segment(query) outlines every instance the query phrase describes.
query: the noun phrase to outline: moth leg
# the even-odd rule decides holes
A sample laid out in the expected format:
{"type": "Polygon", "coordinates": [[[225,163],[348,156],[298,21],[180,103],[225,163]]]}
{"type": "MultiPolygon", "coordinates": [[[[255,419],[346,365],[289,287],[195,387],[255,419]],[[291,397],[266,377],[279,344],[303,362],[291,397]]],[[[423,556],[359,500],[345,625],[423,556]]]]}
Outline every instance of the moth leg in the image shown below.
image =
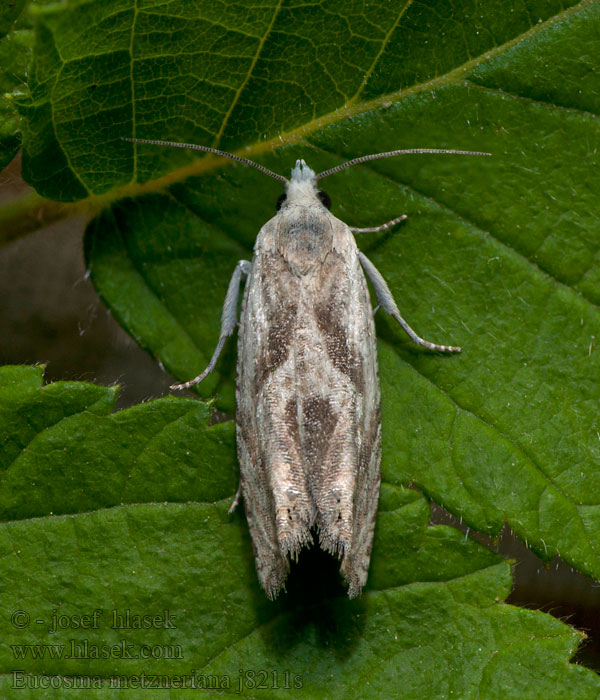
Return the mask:
{"type": "Polygon", "coordinates": [[[385,223],[378,226],[365,228],[349,227],[353,233],[366,233],[377,232],[382,231],[388,229],[397,224],[407,219],[407,215],[404,214],[385,223]]]}
{"type": "Polygon", "coordinates": [[[228,514],[232,514],[236,509],[239,503],[241,495],[242,495],[242,491],[241,480],[240,482],[232,503],[229,509],[228,510],[228,514]]]}
{"type": "Polygon", "coordinates": [[[373,286],[379,305],[399,323],[414,343],[431,350],[446,352],[461,352],[461,348],[454,346],[439,345],[423,339],[418,336],[401,316],[391,293],[384,279],[380,273],[370,260],[362,253],[358,251],[358,257],[362,267],[373,286]]]}
{"type": "Polygon", "coordinates": [[[208,365],[203,372],[196,377],[184,383],[171,385],[170,389],[179,390],[189,388],[199,383],[209,374],[214,370],[215,366],[227,339],[234,332],[237,322],[237,307],[241,278],[249,274],[251,267],[251,262],[244,260],[240,260],[237,264],[229,284],[222,311],[221,322],[221,330],[219,339],[212,357],[208,365]]]}

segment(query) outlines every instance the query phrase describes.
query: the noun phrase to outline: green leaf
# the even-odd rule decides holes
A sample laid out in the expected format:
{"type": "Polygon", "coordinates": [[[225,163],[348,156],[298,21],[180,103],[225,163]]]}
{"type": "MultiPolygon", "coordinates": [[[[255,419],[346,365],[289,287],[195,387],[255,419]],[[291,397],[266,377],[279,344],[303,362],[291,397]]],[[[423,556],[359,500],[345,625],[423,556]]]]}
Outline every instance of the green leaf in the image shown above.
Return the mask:
{"type": "Polygon", "coordinates": [[[20,122],[14,98],[24,91],[28,64],[33,43],[33,35],[27,18],[22,16],[27,0],[16,0],[12,2],[4,2],[0,7],[0,169],[4,168],[12,159],[18,151],[21,145],[20,122]]]}
{"type": "MultiPolygon", "coordinates": [[[[20,697],[27,688],[36,688],[35,697],[79,697],[72,684],[89,684],[86,697],[142,697],[140,676],[162,677],[160,682],[210,684],[209,698],[235,694],[243,680],[241,697],[394,698],[402,678],[402,698],[597,698],[600,682],[591,671],[567,663],[582,635],[553,617],[501,603],[511,588],[510,564],[451,527],[428,527],[429,509],[423,497],[413,490],[388,486],[383,488],[369,586],[361,598],[351,601],[344,596],[334,558],[315,550],[305,553],[290,575],[288,593],[272,604],[258,587],[245,518],[226,514],[232,494],[233,438],[229,425],[208,426],[206,405],[183,399],[161,399],[111,414],[116,389],[73,382],[42,386],[40,368],[8,367],[0,369],[0,433],[3,437],[1,498],[4,505],[16,491],[15,472],[23,471],[20,500],[5,508],[0,533],[0,613],[5,624],[0,656],[2,697],[20,697]],[[170,502],[152,502],[159,474],[170,502]],[[121,489],[120,505],[105,507],[115,484],[121,489]],[[129,678],[130,689],[118,689],[129,678]]],[[[198,690],[152,690],[152,697],[192,697],[198,690]]]]}
{"type": "MultiPolygon", "coordinates": [[[[378,161],[327,180],[335,214],[352,226],[373,226],[405,212],[409,220],[391,233],[360,237],[360,245],[382,272],[409,323],[428,340],[463,345],[461,357],[442,357],[415,349],[389,317],[377,316],[383,394],[384,484],[369,584],[360,601],[345,601],[334,561],[308,552],[289,578],[289,594],[272,606],[258,588],[244,518],[225,515],[235,487],[232,426],[207,426],[207,406],[168,398],[110,415],[114,391],[83,385],[36,386],[23,377],[23,399],[7,398],[10,434],[15,434],[0,500],[8,530],[5,582],[28,580],[34,614],[47,621],[49,607],[76,615],[94,608],[142,608],[151,613],[178,605],[185,622],[181,634],[158,629],[158,644],[180,639],[185,661],[159,660],[151,667],[170,675],[196,669],[237,679],[238,669],[299,673],[306,697],[394,697],[401,680],[404,697],[598,697],[598,678],[566,663],[579,638],[570,628],[546,616],[500,604],[510,588],[510,569],[485,549],[448,528],[427,528],[426,500],[405,488],[410,482],[473,528],[495,536],[506,521],[544,560],[558,554],[581,572],[600,578],[599,426],[600,361],[596,345],[600,297],[597,152],[600,73],[597,33],[600,3],[539,0],[429,5],[355,2],[238,4],[69,0],[38,3],[35,52],[28,78],[30,97],[20,103],[24,135],[23,174],[43,196],[100,210],[86,232],[85,253],[96,288],[128,332],[180,380],[204,369],[218,338],[220,309],[236,260],[250,257],[258,229],[272,216],[282,187],[253,170],[181,150],[134,146],[121,137],[189,141],[240,152],[285,175],[300,156],[318,171],[364,153],[414,146],[490,151],[492,158],[418,156],[378,161]]],[[[219,408],[233,411],[235,341],[230,341],[215,373],[200,388],[219,408]]],[[[35,674],[91,674],[90,663],[42,659],[25,666],[35,674]]],[[[98,663],[100,677],[139,671],[140,665],[113,659],[98,663]]],[[[31,627],[14,643],[51,639],[46,630],[31,627]]],[[[14,590],[0,598],[7,614],[24,603],[14,590]]],[[[105,627],[90,639],[124,639],[105,627]]],[[[290,697],[290,689],[270,690],[272,696],[290,697]]]]}
{"type": "Polygon", "coordinates": [[[1,519],[22,519],[88,511],[130,503],[164,501],[179,502],[191,500],[211,502],[224,498],[236,490],[237,474],[232,423],[220,424],[207,429],[210,407],[197,401],[167,397],[112,414],[117,390],[79,382],[58,382],[41,388],[41,368],[7,368],[0,369],[0,435],[4,436],[1,455],[0,514],[1,519]],[[166,479],[166,473],[175,463],[178,469],[166,479]]]}
{"type": "Polygon", "coordinates": [[[0,8],[0,39],[3,39],[12,30],[14,25],[18,20],[26,5],[26,0],[12,1],[14,2],[4,3],[0,8]]]}

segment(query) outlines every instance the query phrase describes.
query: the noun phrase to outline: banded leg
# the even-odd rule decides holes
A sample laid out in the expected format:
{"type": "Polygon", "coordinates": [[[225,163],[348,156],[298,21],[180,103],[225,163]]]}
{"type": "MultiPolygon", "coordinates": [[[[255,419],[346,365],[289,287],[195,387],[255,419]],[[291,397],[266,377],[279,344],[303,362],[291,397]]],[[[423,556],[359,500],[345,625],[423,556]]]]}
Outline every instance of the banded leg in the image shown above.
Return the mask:
{"type": "Polygon", "coordinates": [[[362,253],[358,251],[359,260],[363,269],[373,286],[379,306],[396,320],[405,331],[413,342],[427,349],[444,352],[461,352],[461,348],[456,346],[439,345],[423,339],[418,336],[401,316],[397,306],[389,289],[384,279],[372,262],[362,253]]]}
{"type": "Polygon", "coordinates": [[[368,233],[377,232],[381,231],[386,230],[399,223],[407,219],[407,215],[404,214],[385,223],[378,226],[365,228],[349,227],[353,233],[368,233]]]}
{"type": "Polygon", "coordinates": [[[241,278],[249,274],[251,267],[251,262],[244,260],[240,260],[237,264],[229,284],[222,311],[221,322],[221,330],[219,339],[212,357],[208,365],[203,372],[196,377],[184,383],[172,385],[170,388],[174,390],[182,390],[198,384],[214,370],[215,366],[227,339],[234,332],[237,322],[237,307],[241,278]]]}

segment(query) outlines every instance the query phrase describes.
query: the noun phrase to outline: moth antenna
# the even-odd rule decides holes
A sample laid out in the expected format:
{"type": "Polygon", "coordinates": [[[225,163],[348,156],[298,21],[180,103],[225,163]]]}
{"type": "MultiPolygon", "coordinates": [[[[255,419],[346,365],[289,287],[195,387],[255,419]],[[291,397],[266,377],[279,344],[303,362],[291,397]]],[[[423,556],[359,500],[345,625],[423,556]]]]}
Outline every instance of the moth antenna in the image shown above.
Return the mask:
{"type": "Polygon", "coordinates": [[[122,140],[130,142],[187,149],[196,150],[217,155],[223,157],[254,167],[265,174],[285,184],[289,184],[288,179],[249,159],[230,153],[213,148],[194,144],[156,140],[150,140],[126,137],[122,137],[122,140]]]}
{"type": "Polygon", "coordinates": [[[315,176],[316,180],[321,179],[357,164],[379,159],[408,154],[444,154],[463,155],[486,156],[491,156],[491,153],[444,149],[414,148],[416,149],[406,149],[368,155],[358,157],[327,170],[320,173],[315,176]]]}

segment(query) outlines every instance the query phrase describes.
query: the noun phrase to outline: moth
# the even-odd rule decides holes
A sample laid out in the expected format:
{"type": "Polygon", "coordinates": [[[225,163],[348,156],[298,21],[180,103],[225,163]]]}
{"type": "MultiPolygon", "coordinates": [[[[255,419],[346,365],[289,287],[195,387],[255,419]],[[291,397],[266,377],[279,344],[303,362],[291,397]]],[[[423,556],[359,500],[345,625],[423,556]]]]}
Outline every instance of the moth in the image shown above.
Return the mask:
{"type": "Polygon", "coordinates": [[[198,145],[128,139],[141,143],[196,149],[242,162],[282,182],[286,187],[277,204],[277,212],[258,232],[252,261],[239,260],[231,278],[222,311],[220,338],[209,364],[199,376],[171,388],[180,390],[197,384],[213,371],[226,340],[236,329],[240,283],[246,277],[239,327],[236,396],[237,449],[240,467],[240,484],[231,509],[235,508],[242,494],[253,545],[259,582],[270,599],[275,598],[284,585],[292,560],[317,532],[321,548],[339,557],[350,599],[359,594],[367,580],[380,485],[381,419],[374,315],[366,280],[370,279],[379,307],[392,316],[415,344],[433,351],[457,353],[460,347],[435,344],[419,337],[404,320],[382,275],[357,247],[353,234],[382,231],[406,219],[404,215],[370,228],[351,228],[331,213],[329,197],[317,187],[318,181],[353,165],[409,153],[439,153],[489,155],[474,152],[432,149],[409,149],[362,156],[317,174],[302,160],[297,161],[289,179],[243,157],[198,145]]]}

